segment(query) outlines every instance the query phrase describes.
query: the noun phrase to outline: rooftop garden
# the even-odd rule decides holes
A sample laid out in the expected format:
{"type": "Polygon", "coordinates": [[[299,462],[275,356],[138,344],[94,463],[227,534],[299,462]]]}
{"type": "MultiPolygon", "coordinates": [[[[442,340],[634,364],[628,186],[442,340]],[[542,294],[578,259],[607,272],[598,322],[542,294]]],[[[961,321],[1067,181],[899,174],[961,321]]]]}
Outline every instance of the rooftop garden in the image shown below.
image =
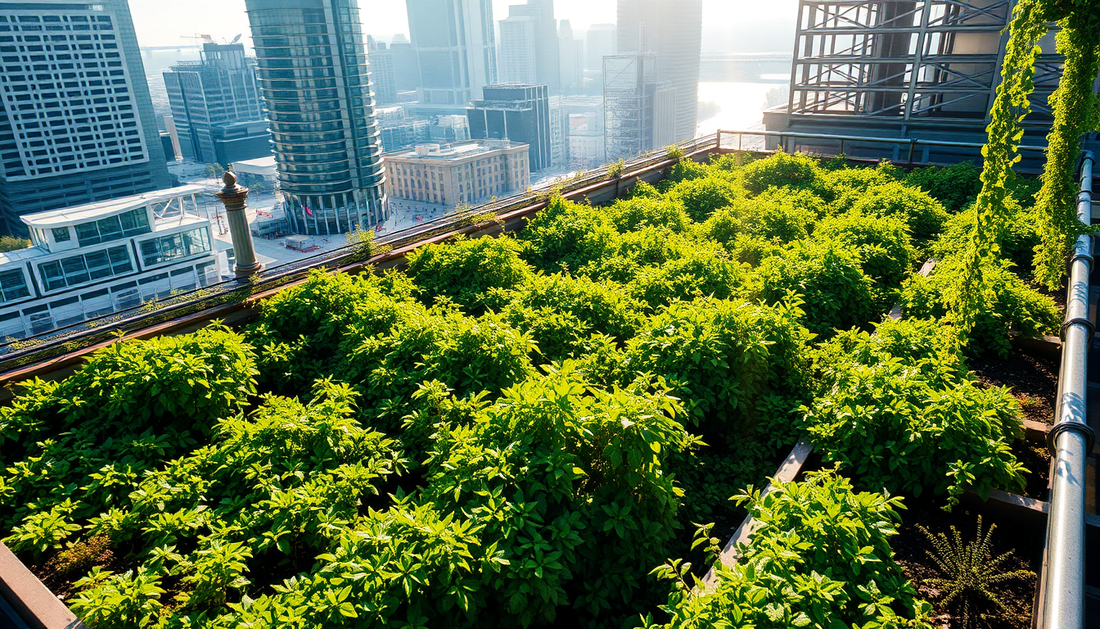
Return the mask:
{"type": "Polygon", "coordinates": [[[1058,306],[1030,283],[1030,253],[1039,239],[1032,214],[1033,180],[1013,182],[1003,259],[988,277],[997,307],[978,316],[969,336],[944,321],[974,215],[964,212],[982,187],[978,171],[969,164],[904,172],[888,164],[867,168],[779,153],[765,160],[730,154],[705,165],[682,159],[656,187],[643,183],[608,207],[591,207],[556,198],[516,236],[457,240],[416,249],[404,270],[355,276],[318,273],[262,303],[258,321],[236,332],[216,324],[191,335],[115,343],[63,381],[31,381],[0,415],[0,520],[5,542],[92,627],[543,626],[717,626],[930,626],[934,613],[954,613],[956,603],[923,596],[891,549],[908,501],[951,510],[965,492],[1023,491],[1028,481],[1020,398],[969,371],[1011,351],[1011,336],[1051,333],[1061,321],[1058,306]],[[721,569],[717,590],[689,596],[717,544],[748,512],[763,523],[739,565],[721,569]],[[761,496],[758,488],[803,433],[818,447],[822,471],[761,496]],[[940,261],[928,277],[917,272],[929,257],[940,261]],[[901,303],[900,321],[883,316],[901,303]]]}
{"type": "Polygon", "coordinates": [[[1046,459],[1025,440],[1025,416],[1049,422],[1054,398],[1051,366],[1017,353],[1011,339],[1055,332],[1062,314],[1049,292],[1060,286],[1068,246],[1086,229],[1073,215],[1072,165],[1080,133],[1097,125],[1092,85],[1100,64],[1100,23],[1093,0],[1018,2],[981,172],[968,164],[903,172],[887,163],[866,169],[800,155],[722,156],[704,165],[680,158],[657,186],[641,183],[611,205],[598,207],[555,198],[518,234],[424,246],[409,254],[404,270],[353,276],[320,272],[262,302],[256,321],[237,331],[215,324],[193,334],[111,344],[66,379],[29,381],[0,413],[0,525],[4,542],[93,629],[315,627],[912,627],[1029,626],[1041,547],[984,523],[974,507],[995,490],[1040,493],[1046,459]],[[1011,175],[1032,85],[1037,42],[1049,21],[1060,21],[1059,49],[1066,57],[1044,177],[1030,181],[1011,175]],[[767,484],[767,477],[801,437],[818,451],[800,479],[767,484]],[[734,562],[719,562],[719,547],[747,514],[756,526],[734,562]],[[700,579],[713,565],[717,580],[700,579]]]}

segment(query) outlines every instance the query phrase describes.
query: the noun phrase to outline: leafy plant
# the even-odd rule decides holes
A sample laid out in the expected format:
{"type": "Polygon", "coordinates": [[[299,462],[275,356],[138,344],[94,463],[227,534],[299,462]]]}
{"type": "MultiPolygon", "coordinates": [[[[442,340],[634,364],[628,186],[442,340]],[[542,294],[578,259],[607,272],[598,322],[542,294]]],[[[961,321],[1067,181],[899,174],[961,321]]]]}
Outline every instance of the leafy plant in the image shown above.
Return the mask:
{"type": "Polygon", "coordinates": [[[969,160],[944,167],[936,166],[929,166],[913,170],[906,178],[906,184],[920,188],[939,201],[952,213],[958,212],[973,202],[981,190],[980,172],[969,160]]]}
{"type": "Polygon", "coordinates": [[[895,562],[889,541],[896,534],[897,510],[902,507],[900,498],[879,494],[854,492],[848,480],[830,471],[812,473],[804,483],[773,482],[773,489],[766,493],[751,488],[736,499],[746,504],[757,526],[748,544],[738,546],[739,561],[734,565],[716,565],[717,585],[704,590],[690,580],[690,565],[676,559],[653,571],[660,578],[674,583],[674,590],[663,610],[669,621],[659,624],[650,616],[645,619],[646,628],[753,627],[763,629],[798,627],[865,627],[930,628],[930,606],[917,598],[916,591],[895,562]]]}
{"type": "Polygon", "coordinates": [[[751,162],[742,168],[745,189],[751,195],[759,195],[769,188],[787,186],[796,187],[811,187],[817,182],[820,172],[817,162],[811,157],[801,154],[790,154],[779,152],[766,159],[751,162]]]}
{"type": "Polygon", "coordinates": [[[430,301],[436,297],[446,296],[465,306],[475,309],[484,305],[487,292],[493,288],[509,289],[520,286],[528,279],[533,270],[520,258],[521,245],[514,239],[507,237],[495,238],[483,237],[472,240],[459,238],[444,245],[427,245],[410,252],[407,257],[407,271],[420,289],[424,298],[430,301]]]}
{"type": "Polygon", "coordinates": [[[943,598],[938,602],[942,607],[955,609],[963,629],[974,627],[978,621],[996,618],[1011,617],[1015,615],[997,591],[997,586],[1007,581],[1018,579],[1035,579],[1035,573],[1024,569],[1008,571],[1002,569],[1005,563],[1013,557],[1013,550],[996,556],[992,551],[992,534],[996,527],[995,523],[983,532],[981,516],[978,516],[975,540],[964,543],[956,527],[952,525],[950,538],[942,532],[933,534],[924,526],[918,525],[919,530],[924,534],[932,548],[925,551],[943,577],[928,579],[928,584],[942,590],[943,598]],[[992,614],[985,609],[992,608],[992,614]]]}

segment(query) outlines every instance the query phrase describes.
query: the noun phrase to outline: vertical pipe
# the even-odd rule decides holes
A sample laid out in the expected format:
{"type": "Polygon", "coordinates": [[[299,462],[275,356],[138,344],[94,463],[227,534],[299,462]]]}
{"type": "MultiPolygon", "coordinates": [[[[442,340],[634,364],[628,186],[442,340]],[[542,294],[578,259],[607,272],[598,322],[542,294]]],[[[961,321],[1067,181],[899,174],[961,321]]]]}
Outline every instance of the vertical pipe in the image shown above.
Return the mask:
{"type": "MultiPolygon", "coordinates": [[[[1054,460],[1052,468],[1050,510],[1048,519],[1047,546],[1048,563],[1043,588],[1042,628],[1047,629],[1075,629],[1084,627],[1085,539],[1085,497],[1087,457],[1092,438],[1086,415],[1087,387],[1087,355],[1094,327],[1089,318],[1089,276],[1092,264],[1091,236],[1083,235],[1078,238],[1070,266],[1070,280],[1067,296],[1066,319],[1062,329],[1064,337],[1058,420],[1050,435],[1054,460]]],[[[1093,154],[1085,151],[1081,167],[1081,192],[1078,196],[1078,219],[1088,225],[1091,221],[1093,154]]]]}

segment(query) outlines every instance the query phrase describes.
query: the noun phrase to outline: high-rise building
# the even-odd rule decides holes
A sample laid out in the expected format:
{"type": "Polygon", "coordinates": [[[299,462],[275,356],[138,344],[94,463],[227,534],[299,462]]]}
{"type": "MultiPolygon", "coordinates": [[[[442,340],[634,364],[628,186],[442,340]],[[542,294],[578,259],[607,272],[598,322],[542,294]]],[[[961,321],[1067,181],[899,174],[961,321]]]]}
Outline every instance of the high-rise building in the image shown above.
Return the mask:
{"type": "Polygon", "coordinates": [[[386,218],[384,187],[385,174],[369,79],[368,61],[357,0],[245,0],[258,62],[258,70],[269,119],[281,190],[284,195],[288,218],[296,232],[315,234],[333,234],[377,224],[386,218]]]}
{"type": "Polygon", "coordinates": [[[473,100],[482,98],[482,87],[497,82],[498,70],[492,0],[406,0],[412,47],[416,50],[418,65],[420,103],[426,106],[453,106],[463,107],[473,100]]]}
{"type": "Polygon", "coordinates": [[[634,53],[604,57],[604,104],[606,156],[608,160],[627,159],[672,143],[675,132],[677,95],[674,87],[658,82],[658,62],[656,53],[634,53]]]}
{"type": "Polygon", "coordinates": [[[598,97],[572,96],[563,98],[561,104],[566,116],[566,131],[568,163],[570,168],[579,169],[590,169],[606,164],[606,152],[604,136],[604,108],[603,99],[598,97]]]}
{"type": "Polygon", "coordinates": [[[563,92],[568,93],[579,92],[583,87],[585,57],[584,40],[576,36],[569,20],[562,20],[559,29],[559,45],[560,73],[563,92]]]}
{"type": "Polygon", "coordinates": [[[512,15],[499,22],[500,53],[499,60],[499,80],[503,83],[514,83],[533,84],[537,82],[536,22],[533,17],[526,15],[512,15]]]}
{"type": "Polygon", "coordinates": [[[619,53],[652,52],[657,54],[658,80],[669,85],[676,93],[675,132],[672,139],[679,141],[692,138],[696,135],[698,116],[698,89],[700,65],[702,27],[702,0],[618,0],[618,16],[617,49],[619,53]]]}
{"type": "Polygon", "coordinates": [[[397,101],[397,94],[398,90],[394,58],[393,54],[384,42],[376,42],[371,36],[367,38],[371,71],[371,81],[377,104],[391,104],[397,101]]]}
{"type": "Polygon", "coordinates": [[[74,3],[68,0],[22,0],[0,3],[0,48],[5,58],[0,73],[0,212],[5,233],[25,235],[28,229],[19,216],[126,196],[171,187],[168,171],[127,0],[98,0],[94,3],[74,3]]]}
{"type": "Polygon", "coordinates": [[[551,151],[551,167],[555,169],[564,169],[568,164],[568,137],[567,133],[568,115],[562,104],[562,99],[561,95],[549,96],[550,133],[551,151]]]}
{"type": "Polygon", "coordinates": [[[599,74],[603,73],[603,58],[617,53],[617,27],[613,24],[594,24],[588,30],[586,36],[586,57],[585,70],[599,74]]]}
{"type": "Polygon", "coordinates": [[[548,89],[545,85],[503,84],[484,87],[484,99],[475,101],[467,111],[470,134],[472,139],[505,139],[528,145],[530,154],[529,162],[532,172],[552,167],[552,148],[551,125],[548,89]]]}
{"type": "Polygon", "coordinates": [[[526,4],[509,6],[509,18],[501,22],[501,60],[502,70],[500,82],[521,82],[547,85],[550,93],[557,94],[561,89],[561,77],[557,23],[554,16],[553,0],[527,0],[526,4]],[[503,72],[504,65],[510,62],[505,58],[513,56],[518,59],[513,63],[518,67],[533,66],[534,74],[530,77],[509,79],[503,72]],[[513,33],[510,38],[512,45],[505,46],[505,28],[513,33]]]}
{"type": "Polygon", "coordinates": [[[396,34],[390,44],[389,49],[393,59],[395,76],[396,88],[398,92],[416,91],[420,86],[420,74],[416,50],[403,34],[396,34]]]}
{"type": "Polygon", "coordinates": [[[449,206],[478,203],[528,189],[530,185],[530,171],[528,165],[528,151],[525,145],[507,141],[483,140],[442,145],[438,144],[418,145],[412,150],[386,155],[393,175],[387,182],[388,192],[393,198],[449,206]]]}
{"type": "Polygon", "coordinates": [[[179,63],[163,74],[183,157],[197,162],[223,164],[269,156],[271,149],[257,77],[255,59],[246,57],[243,43],[226,44],[204,43],[200,61],[179,63]]]}

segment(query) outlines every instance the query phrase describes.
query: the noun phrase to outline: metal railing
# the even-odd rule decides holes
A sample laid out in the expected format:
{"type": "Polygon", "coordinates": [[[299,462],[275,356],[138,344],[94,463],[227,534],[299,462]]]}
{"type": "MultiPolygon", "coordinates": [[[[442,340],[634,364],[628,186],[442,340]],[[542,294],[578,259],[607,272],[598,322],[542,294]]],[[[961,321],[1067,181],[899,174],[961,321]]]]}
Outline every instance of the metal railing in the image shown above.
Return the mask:
{"type": "MultiPolygon", "coordinates": [[[[545,201],[554,193],[568,194],[609,180],[611,164],[576,176],[488,203],[472,207],[376,238],[371,249],[355,244],[340,247],[266,269],[246,282],[233,279],[173,295],[162,302],[142,304],[40,333],[0,342],[0,373],[60,354],[76,351],[103,341],[119,331],[133,331],[210,308],[242,300],[253,294],[269,291],[305,278],[311,270],[319,268],[339,268],[365,262],[378,247],[399,249],[471,224],[472,219],[491,214],[498,216],[545,201]]],[[[668,152],[662,149],[625,162],[621,178],[627,178],[649,167],[668,161],[668,152]]],[[[717,147],[717,135],[713,134],[682,142],[678,146],[686,155],[717,147]]]]}
{"type": "MultiPolygon", "coordinates": [[[[755,130],[719,130],[717,134],[718,150],[757,151],[758,142],[746,147],[745,138],[760,138],[764,140],[764,152],[766,152],[766,138],[774,138],[778,140],[777,145],[785,151],[790,152],[792,140],[809,140],[834,143],[838,145],[837,155],[847,155],[847,149],[859,145],[859,148],[879,147],[892,149],[894,161],[902,161],[907,164],[930,164],[929,156],[931,149],[963,149],[980,156],[984,145],[980,143],[902,138],[839,135],[799,132],[755,130]]],[[[1040,155],[1047,150],[1045,146],[1021,145],[1018,150],[1022,153],[1035,153],[1040,155]]]]}
{"type": "MultiPolygon", "coordinates": [[[[1041,628],[1046,629],[1076,629],[1085,627],[1085,533],[1087,456],[1091,453],[1094,435],[1087,421],[1087,358],[1095,327],[1089,316],[1090,274],[1093,263],[1091,235],[1085,234],[1078,237],[1070,264],[1065,323],[1062,327],[1063,346],[1056,422],[1048,437],[1052,453],[1051,492],[1046,543],[1048,560],[1042,591],[1041,628]]],[[[1096,157],[1090,150],[1082,153],[1078,172],[1082,186],[1077,199],[1078,219],[1087,225],[1091,223],[1093,171],[1096,157]]]]}

